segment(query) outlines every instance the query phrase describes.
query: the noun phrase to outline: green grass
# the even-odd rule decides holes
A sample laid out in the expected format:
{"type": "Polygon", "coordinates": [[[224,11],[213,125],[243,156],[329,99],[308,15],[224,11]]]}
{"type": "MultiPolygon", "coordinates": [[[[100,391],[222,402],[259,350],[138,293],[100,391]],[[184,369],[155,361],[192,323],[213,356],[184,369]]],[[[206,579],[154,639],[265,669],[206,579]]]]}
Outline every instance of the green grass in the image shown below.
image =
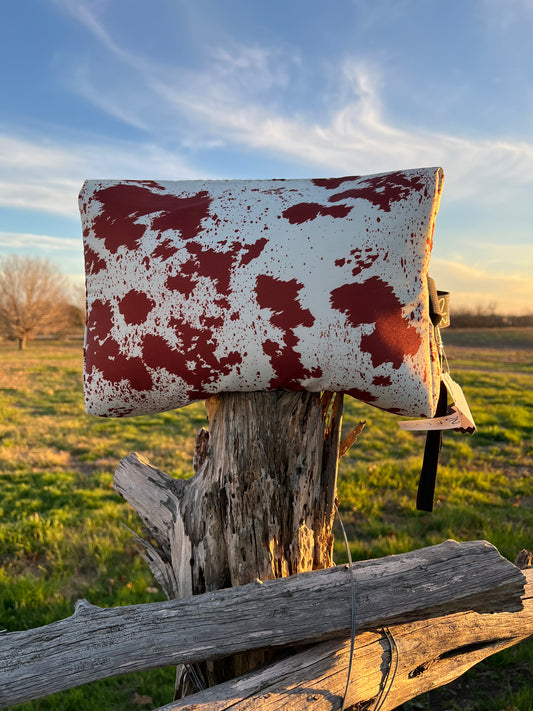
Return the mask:
{"type": "MultiPolygon", "coordinates": [[[[148,569],[136,553],[125,525],[139,531],[138,518],[112,489],[112,475],[120,459],[134,450],[142,452],[157,466],[175,477],[190,477],[195,431],[205,423],[203,403],[155,416],[107,420],[87,416],[82,408],[81,343],[35,343],[23,354],[6,344],[0,350],[0,630],[29,629],[72,614],[74,602],[82,597],[101,607],[163,600],[148,569]]],[[[340,508],[354,559],[383,556],[441,542],[449,537],[457,540],[488,539],[511,561],[522,547],[533,547],[533,446],[532,329],[444,333],[453,376],[462,384],[479,429],[474,436],[446,432],[433,514],[415,511],[416,490],[423,449],[423,436],[401,432],[395,417],[347,398],[345,403],[344,430],[363,418],[368,423],[358,442],[341,461],[339,473],[340,508]]],[[[529,641],[505,651],[480,664],[457,681],[404,705],[404,710],[429,709],[436,711],[533,711],[533,643],[529,641]]],[[[111,709],[152,708],[172,700],[174,670],[164,669],[98,682],[13,708],[26,711],[41,709],[111,709]]],[[[338,532],[334,555],[339,563],[347,558],[338,532]]]]}

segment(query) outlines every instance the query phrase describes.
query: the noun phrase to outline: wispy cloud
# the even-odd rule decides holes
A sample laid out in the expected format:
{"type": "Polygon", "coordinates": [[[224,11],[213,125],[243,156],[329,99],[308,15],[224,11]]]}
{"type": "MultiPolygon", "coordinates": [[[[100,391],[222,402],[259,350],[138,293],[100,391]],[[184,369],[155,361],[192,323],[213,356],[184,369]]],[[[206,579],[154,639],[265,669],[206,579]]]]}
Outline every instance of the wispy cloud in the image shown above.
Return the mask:
{"type": "Polygon", "coordinates": [[[493,244],[479,243],[473,244],[480,254],[484,254],[484,264],[492,267],[497,266],[500,271],[511,271],[519,273],[531,280],[531,271],[533,264],[533,243],[530,239],[529,243],[522,243],[518,244],[512,243],[493,244]]]}
{"type": "MultiPolygon", "coordinates": [[[[76,83],[86,99],[114,117],[147,132],[145,142],[110,141],[84,135],[52,144],[8,135],[0,136],[0,204],[72,215],[76,212],[75,195],[85,177],[121,177],[152,176],[175,178],[199,177],[197,170],[175,152],[176,144],[186,149],[227,144],[292,161],[296,166],[293,173],[362,174],[426,165],[444,165],[447,177],[446,200],[471,200],[481,205],[507,204],[517,191],[531,185],[533,173],[533,143],[456,136],[418,127],[399,126],[386,117],[380,88],[380,71],[367,63],[346,59],[341,68],[336,100],[327,118],[319,122],[304,112],[290,114],[279,109],[272,96],[291,87],[291,72],[297,71],[297,61],[256,47],[232,47],[232,51],[215,49],[216,69],[199,72],[172,72],[167,68],[157,68],[137,57],[134,63],[129,54],[115,50],[120,61],[135,65],[139,84],[122,86],[120,91],[94,85],[88,75],[76,83]],[[172,147],[163,147],[161,137],[172,147]]],[[[115,46],[105,33],[94,31],[106,45],[115,46]]]]}
{"type": "Polygon", "coordinates": [[[99,8],[105,9],[107,2],[85,2],[82,0],[52,0],[53,4],[60,10],[65,13],[70,15],[84,26],[106,49],[110,51],[118,57],[129,62],[135,61],[134,55],[129,53],[119,46],[113,39],[98,15],[99,8]]]}
{"type": "Polygon", "coordinates": [[[495,304],[498,311],[502,313],[533,313],[533,282],[530,276],[523,267],[516,271],[501,269],[495,270],[479,264],[471,266],[461,262],[438,259],[433,259],[431,265],[431,272],[440,288],[450,291],[453,307],[466,306],[486,306],[490,304],[495,304]]]}
{"type": "Polygon", "coordinates": [[[402,167],[441,164],[452,178],[450,197],[475,198],[481,202],[503,200],[514,185],[530,184],[533,173],[533,144],[512,142],[496,139],[479,139],[447,134],[414,126],[410,128],[400,127],[385,118],[377,88],[379,82],[369,66],[347,59],[342,68],[339,92],[347,97],[345,104],[334,111],[327,122],[319,124],[304,116],[285,116],[270,110],[268,106],[248,101],[246,96],[227,91],[220,83],[210,84],[208,77],[201,77],[202,93],[196,93],[191,87],[178,93],[160,81],[156,87],[160,95],[184,112],[197,116],[205,126],[231,140],[253,148],[273,150],[284,156],[291,156],[301,163],[311,164],[335,172],[378,172],[402,167]]]}
{"type": "Polygon", "coordinates": [[[83,249],[81,235],[76,239],[42,234],[4,231],[0,231],[0,258],[6,254],[13,253],[51,259],[72,282],[79,285],[83,283],[83,249]]]}
{"type": "Polygon", "coordinates": [[[69,204],[76,192],[76,177],[81,168],[78,155],[64,148],[51,146],[42,142],[30,142],[5,134],[0,136],[0,205],[18,208],[27,208],[64,215],[68,215],[71,211],[69,204]]]}
{"type": "Polygon", "coordinates": [[[77,8],[75,14],[84,25],[119,62],[135,73],[136,81],[129,86],[109,87],[109,82],[93,85],[95,79],[86,74],[76,85],[86,99],[111,115],[156,136],[167,135],[190,146],[225,142],[239,148],[272,154],[301,166],[298,172],[369,173],[423,165],[444,165],[447,176],[446,199],[474,200],[479,204],[507,203],[515,190],[533,183],[533,142],[452,134],[418,125],[398,125],[384,108],[380,67],[353,57],[347,57],[331,73],[339,77],[335,90],[316,84],[316,96],[323,95],[323,110],[319,117],[308,109],[285,108],[291,102],[284,102],[305,69],[296,54],[271,48],[236,43],[207,49],[203,69],[194,71],[180,67],[161,66],[139,53],[130,52],[119,46],[88,5],[78,2],[68,6],[77,8]]]}
{"type": "Polygon", "coordinates": [[[274,88],[285,88],[289,85],[291,78],[286,55],[271,48],[262,47],[258,45],[241,45],[234,43],[230,46],[216,47],[211,50],[210,55],[214,72],[219,80],[223,78],[225,82],[225,89],[231,86],[235,89],[240,89],[249,92],[257,92],[264,93],[274,88]]]}
{"type": "Polygon", "coordinates": [[[33,249],[37,248],[42,251],[50,251],[81,250],[81,239],[65,238],[47,235],[27,233],[12,232],[0,231],[0,246],[12,249],[25,249],[29,248],[33,249]]]}
{"type": "Polygon", "coordinates": [[[187,163],[173,152],[161,148],[153,143],[133,143],[117,141],[99,141],[93,137],[92,142],[85,134],[77,140],[72,135],[68,141],[47,141],[45,145],[39,140],[0,134],[0,206],[42,211],[70,217],[78,216],[77,195],[84,180],[91,177],[124,178],[144,177],[148,175],[162,179],[197,177],[187,163]]]}

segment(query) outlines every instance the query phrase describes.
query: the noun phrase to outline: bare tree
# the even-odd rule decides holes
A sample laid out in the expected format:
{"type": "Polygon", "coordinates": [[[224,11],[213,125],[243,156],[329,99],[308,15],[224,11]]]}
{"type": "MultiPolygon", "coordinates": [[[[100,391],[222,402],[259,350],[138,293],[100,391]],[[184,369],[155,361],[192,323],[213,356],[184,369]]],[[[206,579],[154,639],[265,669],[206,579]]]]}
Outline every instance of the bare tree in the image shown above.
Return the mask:
{"type": "Polygon", "coordinates": [[[37,334],[56,333],[68,323],[69,284],[65,276],[49,260],[16,255],[10,255],[0,260],[0,335],[12,340],[18,340],[19,349],[24,349],[28,340],[37,334]]]}
{"type": "Polygon", "coordinates": [[[70,288],[71,298],[70,308],[71,320],[71,325],[75,328],[81,328],[85,326],[86,320],[86,292],[84,283],[73,283],[70,288]]]}

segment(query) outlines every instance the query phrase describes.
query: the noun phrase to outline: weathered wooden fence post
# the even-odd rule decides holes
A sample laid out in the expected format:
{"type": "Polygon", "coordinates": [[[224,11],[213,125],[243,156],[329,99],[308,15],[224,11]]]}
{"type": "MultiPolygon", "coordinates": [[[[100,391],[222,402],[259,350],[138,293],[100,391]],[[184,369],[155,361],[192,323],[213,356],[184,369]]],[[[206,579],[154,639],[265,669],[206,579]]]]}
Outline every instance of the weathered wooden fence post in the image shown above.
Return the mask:
{"type": "MultiPolygon", "coordinates": [[[[332,566],[332,526],[335,507],[336,479],[342,415],[342,395],[276,391],[271,393],[235,393],[216,396],[206,402],[210,431],[199,430],[194,477],[186,481],[176,481],[161,472],[157,474],[136,454],[123,459],[115,475],[115,487],[142,516],[147,535],[146,540],[138,539],[143,555],[169,598],[177,598],[248,583],[256,579],[265,580],[332,566]]],[[[263,653],[253,653],[206,665],[201,671],[207,683],[213,685],[250,669],[265,661],[263,653]]],[[[186,694],[192,689],[187,676],[179,673],[179,694],[186,694]]]]}

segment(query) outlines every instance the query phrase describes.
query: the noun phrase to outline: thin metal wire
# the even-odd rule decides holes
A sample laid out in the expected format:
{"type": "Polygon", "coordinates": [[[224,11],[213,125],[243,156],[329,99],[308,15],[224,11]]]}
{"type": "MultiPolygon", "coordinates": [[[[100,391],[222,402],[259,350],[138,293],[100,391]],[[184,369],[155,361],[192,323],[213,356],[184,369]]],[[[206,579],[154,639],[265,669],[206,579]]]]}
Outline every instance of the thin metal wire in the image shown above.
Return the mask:
{"type": "Polygon", "coordinates": [[[351,554],[346,533],[337,504],[335,502],[335,507],[336,511],[343,535],[348,561],[348,565],[350,574],[351,592],[351,635],[350,654],[346,685],[343,700],[339,711],[344,711],[348,691],[350,682],[352,667],[355,642],[356,623],[355,600],[355,580],[352,561],[351,554]]]}
{"type": "MultiPolygon", "coordinates": [[[[347,536],[337,504],[335,503],[336,512],[341,528],[347,554],[351,586],[352,607],[350,657],[345,691],[340,711],[344,711],[351,676],[355,643],[356,623],[355,600],[355,577],[353,571],[353,565],[347,536]]],[[[396,676],[399,664],[399,653],[397,645],[393,636],[389,628],[385,627],[382,631],[388,641],[390,650],[390,659],[385,679],[375,706],[374,711],[380,711],[382,708],[390,692],[396,676]],[[393,656],[394,658],[394,670],[393,667],[393,656]]]]}
{"type": "Polygon", "coordinates": [[[373,711],[378,711],[382,708],[391,689],[398,669],[399,661],[399,654],[397,646],[393,636],[388,627],[384,627],[382,631],[386,637],[390,648],[390,659],[385,679],[379,696],[373,711]],[[391,675],[393,656],[395,656],[395,665],[391,675]]]}
{"type": "Polygon", "coordinates": [[[193,664],[185,664],[184,666],[189,679],[193,686],[195,693],[206,689],[207,688],[199,676],[195,667],[193,664]]]}

